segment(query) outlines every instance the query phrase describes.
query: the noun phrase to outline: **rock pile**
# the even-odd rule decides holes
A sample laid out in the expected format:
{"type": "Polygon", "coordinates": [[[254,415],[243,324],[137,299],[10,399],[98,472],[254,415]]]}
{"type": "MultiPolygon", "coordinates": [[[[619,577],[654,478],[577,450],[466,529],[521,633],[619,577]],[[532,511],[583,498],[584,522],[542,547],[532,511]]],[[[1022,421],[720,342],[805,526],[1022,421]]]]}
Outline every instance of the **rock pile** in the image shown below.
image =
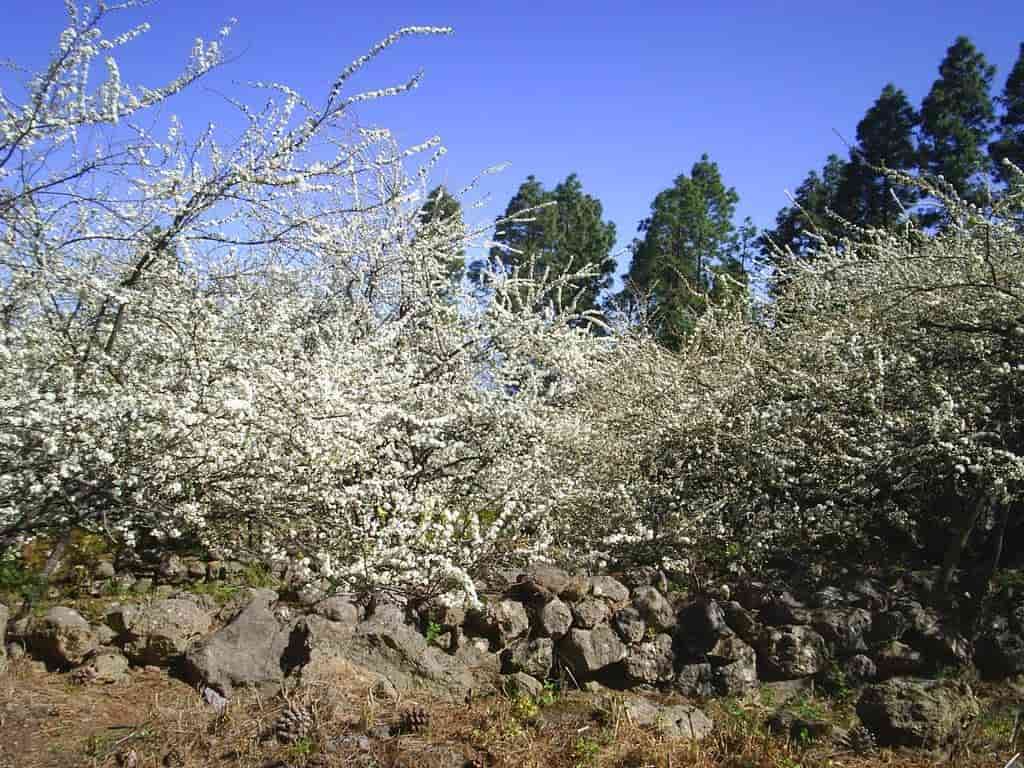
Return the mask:
{"type": "MultiPolygon", "coordinates": [[[[877,743],[939,747],[978,713],[970,690],[958,682],[928,680],[941,670],[975,664],[989,678],[1024,673],[1024,610],[1013,611],[986,626],[974,643],[930,605],[919,589],[923,579],[890,586],[864,578],[844,587],[830,586],[799,597],[786,587],[749,582],[682,597],[670,594],[665,574],[649,568],[623,574],[583,576],[540,564],[515,575],[480,608],[466,610],[428,601],[405,607],[380,599],[358,604],[341,596],[313,598],[308,589],[294,591],[288,600],[268,589],[242,589],[222,608],[205,597],[165,587],[109,609],[102,623],[92,624],[71,607],[55,607],[36,619],[9,621],[7,609],[0,605],[0,670],[5,665],[4,634],[55,670],[79,669],[82,683],[123,680],[130,665],[166,667],[193,683],[209,699],[224,701],[244,686],[273,691],[288,677],[314,673],[321,666],[341,658],[399,689],[424,688],[458,700],[495,687],[536,692],[549,679],[572,685],[658,691],[683,697],[742,696],[763,685],[800,688],[812,681],[837,680],[861,691],[857,712],[877,743]]],[[[205,564],[162,558],[153,570],[156,579],[178,585],[195,576],[226,579],[234,570],[226,563],[205,564]]],[[[698,739],[711,726],[692,709],[657,716],[665,726],[698,739]]],[[[649,718],[646,704],[636,704],[630,717],[649,718]]],[[[780,730],[810,727],[780,718],[780,730]]],[[[105,578],[126,580],[107,564],[105,578]]]]}

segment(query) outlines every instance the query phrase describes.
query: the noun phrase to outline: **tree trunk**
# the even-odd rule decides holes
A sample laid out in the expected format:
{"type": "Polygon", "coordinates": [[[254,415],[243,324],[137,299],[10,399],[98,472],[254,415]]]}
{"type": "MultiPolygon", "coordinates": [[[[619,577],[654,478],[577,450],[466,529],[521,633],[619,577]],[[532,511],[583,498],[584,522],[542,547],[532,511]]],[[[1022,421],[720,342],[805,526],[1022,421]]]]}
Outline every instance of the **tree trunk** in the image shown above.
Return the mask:
{"type": "Polygon", "coordinates": [[[995,539],[993,545],[992,558],[980,591],[982,598],[986,595],[998,571],[1003,549],[1010,516],[1010,504],[1005,503],[1000,506],[1000,515],[995,534],[995,539]]]}
{"type": "Polygon", "coordinates": [[[42,571],[42,575],[46,582],[49,582],[60,566],[67,548],[71,539],[71,530],[69,529],[60,535],[49,555],[42,571]]]}
{"type": "Polygon", "coordinates": [[[983,496],[978,499],[973,508],[955,536],[949,542],[945,555],[940,578],[940,586],[942,594],[949,596],[954,572],[960,564],[961,556],[981,514],[987,503],[987,498],[983,496]]]}

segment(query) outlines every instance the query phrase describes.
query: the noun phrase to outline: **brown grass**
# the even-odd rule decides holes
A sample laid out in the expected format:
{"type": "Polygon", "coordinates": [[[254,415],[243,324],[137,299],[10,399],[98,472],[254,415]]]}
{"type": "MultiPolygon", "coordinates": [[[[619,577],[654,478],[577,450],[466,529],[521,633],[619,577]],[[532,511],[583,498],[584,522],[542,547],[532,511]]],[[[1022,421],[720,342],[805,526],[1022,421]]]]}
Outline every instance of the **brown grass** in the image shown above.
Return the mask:
{"type": "MultiPolygon", "coordinates": [[[[885,766],[896,768],[933,768],[938,765],[1001,767],[1010,756],[1012,721],[1019,702],[996,695],[950,761],[928,754],[882,750],[862,757],[825,744],[798,745],[768,734],[761,725],[766,708],[754,702],[707,702],[705,709],[717,724],[710,738],[699,744],[667,739],[628,720],[618,694],[565,693],[546,703],[502,695],[456,704],[418,695],[388,695],[386,687],[342,661],[326,663],[303,686],[269,699],[251,695],[240,697],[219,715],[203,704],[193,689],[157,670],[136,670],[126,684],[74,686],[67,676],[48,673],[37,663],[18,659],[0,680],[0,768],[114,768],[135,757],[137,768],[314,768],[612,768],[817,768],[885,766]],[[313,730],[295,745],[279,744],[272,734],[274,720],[290,703],[311,712],[313,730]],[[389,732],[411,706],[423,706],[430,714],[429,726],[421,733],[398,735],[389,732]]],[[[829,712],[839,720],[848,717],[848,706],[829,712]]]]}

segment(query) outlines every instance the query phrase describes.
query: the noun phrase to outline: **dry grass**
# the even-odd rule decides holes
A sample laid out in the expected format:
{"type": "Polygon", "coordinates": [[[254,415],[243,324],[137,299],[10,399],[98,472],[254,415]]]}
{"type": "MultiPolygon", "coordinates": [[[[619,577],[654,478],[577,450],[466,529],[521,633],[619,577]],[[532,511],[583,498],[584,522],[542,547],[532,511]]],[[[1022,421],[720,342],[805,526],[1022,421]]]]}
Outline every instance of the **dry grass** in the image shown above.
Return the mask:
{"type": "Polygon", "coordinates": [[[136,768],[341,768],[775,768],[818,768],[882,766],[897,768],[931,768],[941,764],[1000,768],[1008,757],[1016,700],[996,697],[950,762],[928,754],[881,751],[863,757],[823,744],[798,745],[768,734],[761,725],[765,709],[754,702],[708,702],[705,708],[717,724],[711,736],[700,744],[667,739],[630,721],[617,694],[564,693],[543,706],[532,700],[499,695],[458,704],[418,696],[388,694],[389,687],[342,661],[326,663],[303,686],[269,699],[251,695],[237,699],[219,714],[204,705],[193,689],[155,670],[137,670],[127,684],[72,686],[67,676],[48,673],[35,663],[20,659],[0,681],[0,768],[112,768],[135,761],[136,768]],[[311,730],[293,744],[281,744],[274,736],[274,720],[289,706],[310,713],[311,730]],[[429,726],[421,733],[395,735],[402,713],[417,705],[430,712],[429,726]]]}

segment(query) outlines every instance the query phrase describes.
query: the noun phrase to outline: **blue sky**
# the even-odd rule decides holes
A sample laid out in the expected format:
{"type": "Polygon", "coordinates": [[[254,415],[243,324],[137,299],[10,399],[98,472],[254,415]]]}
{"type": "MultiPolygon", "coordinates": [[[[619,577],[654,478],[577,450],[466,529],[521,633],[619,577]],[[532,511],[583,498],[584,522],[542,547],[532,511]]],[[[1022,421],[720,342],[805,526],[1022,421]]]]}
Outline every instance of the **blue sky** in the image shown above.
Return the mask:
{"type": "MultiPolygon", "coordinates": [[[[261,79],[284,82],[312,97],[325,92],[336,72],[379,39],[402,25],[453,25],[454,37],[408,40],[383,55],[355,83],[365,89],[388,85],[423,67],[424,85],[411,95],[363,106],[359,121],[389,127],[408,145],[438,133],[450,151],[435,178],[457,188],[487,167],[507,160],[509,168],[483,185],[493,201],[470,218],[485,221],[499,214],[524,177],[533,173],[549,187],[575,171],[617,226],[620,248],[628,244],[654,196],[707,151],[740,196],[739,213],[766,227],[808,170],[820,167],[829,153],[847,151],[835,131],[852,140],[856,124],[888,80],[905,90],[916,105],[929,89],[945,51],[959,33],[969,36],[997,68],[994,91],[999,93],[1024,37],[1024,11],[1019,1],[911,3],[753,2],[520,2],[516,3],[304,0],[162,0],[143,10],[120,16],[110,32],[147,19],[154,29],[122,58],[125,81],[155,84],[182,63],[195,36],[211,37],[229,16],[239,18],[228,47],[238,58],[202,84],[202,91],[171,105],[194,131],[224,114],[217,93],[240,94],[239,82],[261,79]]],[[[0,57],[40,66],[64,22],[61,0],[6,0],[0,39],[0,57]]]]}

